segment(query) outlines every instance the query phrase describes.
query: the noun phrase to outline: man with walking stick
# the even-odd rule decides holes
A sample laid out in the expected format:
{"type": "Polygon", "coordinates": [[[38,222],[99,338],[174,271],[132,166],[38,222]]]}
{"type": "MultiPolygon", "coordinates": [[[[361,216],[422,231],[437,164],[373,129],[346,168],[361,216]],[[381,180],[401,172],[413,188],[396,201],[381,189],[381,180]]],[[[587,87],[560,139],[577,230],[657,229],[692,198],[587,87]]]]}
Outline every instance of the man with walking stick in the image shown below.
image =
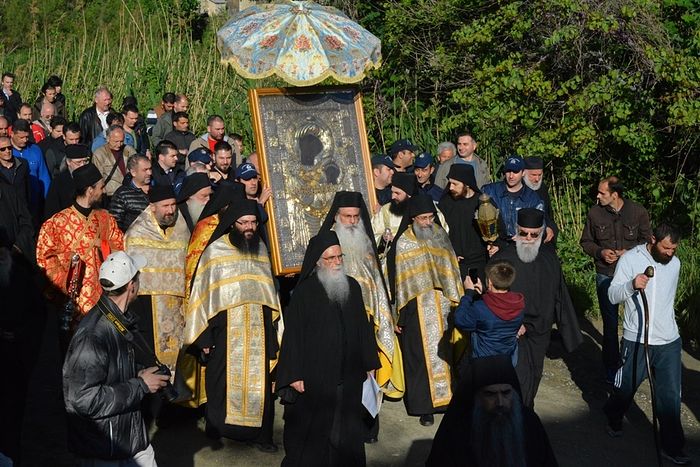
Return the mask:
{"type": "Polygon", "coordinates": [[[643,379],[651,372],[650,381],[653,398],[654,422],[658,416],[660,428],[659,438],[654,434],[661,456],[678,465],[690,464],[690,459],[683,450],[685,440],[680,418],[681,388],[681,340],[675,318],[673,306],[680,272],[680,261],[674,256],[681,236],[676,228],[662,223],[655,229],[649,243],[630,249],[620,258],[607,295],[613,304],[625,302],[621,358],[624,363],[615,376],[614,389],[604,408],[608,421],[607,433],[613,437],[622,436],[622,419],[643,379]]]}

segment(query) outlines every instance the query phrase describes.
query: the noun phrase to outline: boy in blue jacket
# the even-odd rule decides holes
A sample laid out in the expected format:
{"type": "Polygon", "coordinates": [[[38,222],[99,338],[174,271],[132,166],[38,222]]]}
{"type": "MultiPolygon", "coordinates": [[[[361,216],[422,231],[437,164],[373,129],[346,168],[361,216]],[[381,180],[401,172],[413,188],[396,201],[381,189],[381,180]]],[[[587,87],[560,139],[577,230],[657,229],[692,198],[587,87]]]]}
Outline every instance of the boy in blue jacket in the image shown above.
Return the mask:
{"type": "Polygon", "coordinates": [[[485,269],[485,274],[487,282],[487,290],[482,296],[482,300],[474,301],[474,293],[482,293],[483,288],[479,278],[475,285],[467,274],[464,283],[466,292],[455,312],[455,324],[460,330],[471,331],[471,358],[499,355],[510,355],[514,367],[517,362],[517,338],[526,331],[522,324],[525,304],[523,294],[509,291],[510,287],[514,281],[516,272],[512,264],[505,260],[490,262],[485,269]]]}

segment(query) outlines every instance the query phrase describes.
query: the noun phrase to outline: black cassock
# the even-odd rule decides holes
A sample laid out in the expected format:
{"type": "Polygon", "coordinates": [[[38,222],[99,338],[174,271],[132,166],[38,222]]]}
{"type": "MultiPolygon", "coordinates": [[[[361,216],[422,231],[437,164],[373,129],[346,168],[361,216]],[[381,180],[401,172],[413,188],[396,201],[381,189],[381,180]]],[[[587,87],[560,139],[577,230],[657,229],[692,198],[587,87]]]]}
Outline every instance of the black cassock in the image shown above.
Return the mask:
{"type": "Polygon", "coordinates": [[[58,174],[53,180],[49,188],[44,206],[44,219],[48,219],[57,213],[73,204],[76,195],[74,182],[71,173],[66,169],[58,174]]]}
{"type": "Polygon", "coordinates": [[[464,258],[459,261],[461,279],[465,279],[469,268],[476,268],[483,284],[484,278],[484,269],[487,259],[486,246],[481,237],[477,222],[474,216],[479,204],[477,192],[470,198],[462,198],[455,201],[447,192],[442,198],[438,206],[444,216],[449,228],[449,238],[457,256],[464,258]]]}
{"type": "Polygon", "coordinates": [[[530,263],[523,263],[517,254],[515,245],[507,245],[492,257],[491,261],[506,259],[514,265],[516,272],[516,278],[510,290],[522,293],[525,298],[525,312],[523,322],[526,328],[526,333],[518,339],[518,362],[516,370],[522,390],[523,403],[528,407],[533,407],[535,398],[542,375],[545,355],[549,344],[552,325],[556,322],[567,351],[573,351],[583,340],[574,308],[562,272],[560,262],[552,248],[541,247],[535,260],[530,263]]]}
{"type": "Polygon", "coordinates": [[[284,314],[285,328],[277,371],[277,386],[285,407],[284,445],[286,454],[282,466],[365,466],[364,435],[366,429],[363,421],[366,411],[362,404],[362,386],[368,372],[380,366],[373,329],[365,311],[359,284],[350,277],[350,296],[347,303],[342,307],[329,299],[316,275],[312,274],[295,288],[289,306],[284,314]],[[293,381],[304,381],[305,393],[299,394],[289,386],[293,381]]]}

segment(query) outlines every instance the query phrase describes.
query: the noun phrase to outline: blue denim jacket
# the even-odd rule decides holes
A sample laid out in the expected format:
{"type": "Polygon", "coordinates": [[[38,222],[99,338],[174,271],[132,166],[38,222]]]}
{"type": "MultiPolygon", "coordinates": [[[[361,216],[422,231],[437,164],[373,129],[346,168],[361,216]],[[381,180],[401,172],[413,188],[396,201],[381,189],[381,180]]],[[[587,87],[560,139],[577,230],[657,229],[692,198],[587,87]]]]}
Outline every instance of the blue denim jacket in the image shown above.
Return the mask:
{"type": "MultiPolygon", "coordinates": [[[[522,208],[535,208],[544,211],[544,203],[537,193],[523,184],[521,190],[516,193],[509,193],[505,182],[499,181],[482,186],[482,192],[490,196],[493,203],[499,209],[501,218],[506,228],[506,237],[510,239],[516,234],[517,216],[517,211],[522,208]]],[[[550,224],[545,211],[545,224],[550,224]]]]}

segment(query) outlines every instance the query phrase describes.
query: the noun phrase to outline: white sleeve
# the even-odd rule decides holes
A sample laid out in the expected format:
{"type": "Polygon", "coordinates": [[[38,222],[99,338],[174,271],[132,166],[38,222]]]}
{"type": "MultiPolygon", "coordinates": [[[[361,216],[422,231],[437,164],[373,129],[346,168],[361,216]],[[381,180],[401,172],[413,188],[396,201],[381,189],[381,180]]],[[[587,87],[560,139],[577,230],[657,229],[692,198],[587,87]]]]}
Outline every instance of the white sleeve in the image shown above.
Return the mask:
{"type": "Polygon", "coordinates": [[[633,260],[634,252],[629,252],[620,258],[616,267],[615,273],[610,285],[608,292],[608,298],[612,304],[618,304],[625,301],[634,295],[635,291],[633,287],[633,282],[634,278],[637,274],[634,270],[634,262],[633,260]]]}

